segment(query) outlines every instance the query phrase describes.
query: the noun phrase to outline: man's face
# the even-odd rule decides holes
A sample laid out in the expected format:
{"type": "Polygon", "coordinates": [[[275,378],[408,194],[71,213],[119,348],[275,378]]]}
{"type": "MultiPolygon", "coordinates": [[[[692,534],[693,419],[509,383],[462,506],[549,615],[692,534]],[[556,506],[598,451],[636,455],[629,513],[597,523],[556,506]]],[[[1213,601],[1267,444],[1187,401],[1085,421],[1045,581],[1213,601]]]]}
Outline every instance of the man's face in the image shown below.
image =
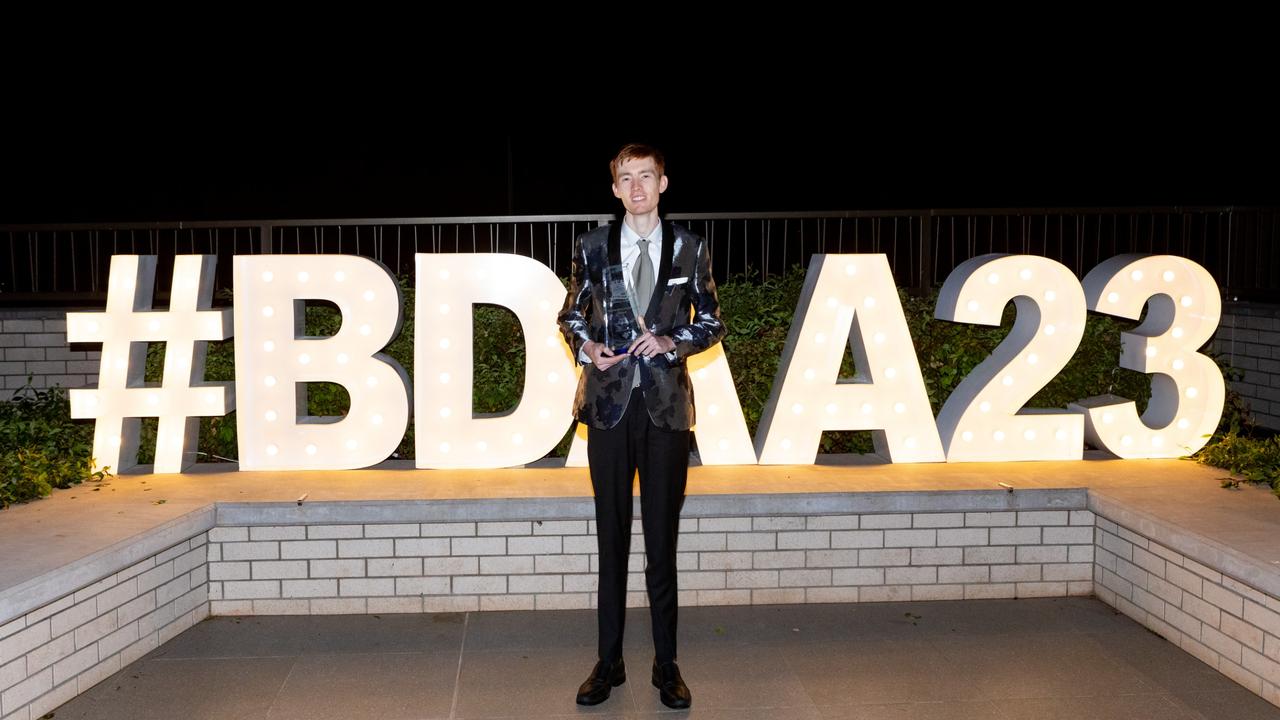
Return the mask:
{"type": "Polygon", "coordinates": [[[621,200],[627,212],[632,215],[642,215],[651,212],[657,208],[660,194],[667,188],[668,181],[665,175],[659,176],[653,158],[639,158],[626,160],[618,167],[615,181],[612,186],[613,195],[621,200]]]}

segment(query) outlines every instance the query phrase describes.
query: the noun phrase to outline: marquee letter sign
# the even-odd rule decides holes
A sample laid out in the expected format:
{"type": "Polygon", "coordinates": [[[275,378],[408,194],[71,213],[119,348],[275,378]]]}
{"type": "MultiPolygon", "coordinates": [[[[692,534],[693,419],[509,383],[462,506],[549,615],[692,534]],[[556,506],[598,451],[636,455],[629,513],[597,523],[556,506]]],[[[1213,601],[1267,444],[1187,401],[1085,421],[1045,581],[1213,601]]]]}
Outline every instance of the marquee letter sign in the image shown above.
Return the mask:
{"type": "MultiPolygon", "coordinates": [[[[956,387],[934,419],[888,261],[883,254],[813,255],[753,448],[722,345],[688,359],[698,420],[694,430],[703,464],[808,464],[814,462],[823,431],[872,430],[876,451],[894,463],[1080,459],[1085,442],[1124,458],[1180,457],[1202,448],[1221,416],[1225,394],[1223,376],[1212,360],[1197,351],[1218,327],[1220,296],[1208,271],[1184,257],[1124,255],[1105,261],[1079,282],[1064,265],[1040,256],[993,254],[974,258],[958,266],[940,290],[936,318],[997,326],[1010,300],[1018,313],[1007,338],[956,387]],[[1143,324],[1122,336],[1120,366],[1152,375],[1152,398],[1140,417],[1132,401],[1110,396],[1084,399],[1065,408],[1023,408],[1024,404],[1065,366],[1080,344],[1087,310],[1138,320],[1147,308],[1143,324]],[[855,377],[838,377],[846,346],[853,353],[855,377]]],[[[103,343],[99,388],[71,391],[72,418],[95,418],[94,465],[123,470],[136,463],[140,417],[159,417],[155,471],[178,473],[194,461],[198,417],[237,411],[240,463],[243,470],[348,469],[378,464],[396,450],[410,421],[409,385],[405,370],[380,351],[399,334],[403,300],[394,276],[372,259],[340,255],[244,255],[234,258],[234,311],[210,309],[214,257],[177,256],[170,310],[152,310],[155,257],[113,256],[106,312],[68,314],[68,341],[103,343]],[[205,344],[229,337],[234,316],[236,384],[203,381],[205,344]],[[307,383],[339,383],[350,395],[350,410],[342,417],[307,416],[307,383]],[[306,300],[336,304],[342,324],[333,337],[306,337],[303,324],[306,300]],[[150,387],[143,380],[148,342],[167,343],[163,382],[150,387]]],[[[550,269],[532,259],[508,254],[418,254],[414,329],[416,466],[420,468],[491,468],[525,464],[546,456],[569,428],[579,369],[555,322],[566,290],[550,269]],[[473,412],[473,317],[475,304],[498,304],[517,315],[524,337],[524,394],[511,411],[486,417],[473,412]]],[[[577,433],[566,465],[585,464],[585,433],[577,433]]]]}

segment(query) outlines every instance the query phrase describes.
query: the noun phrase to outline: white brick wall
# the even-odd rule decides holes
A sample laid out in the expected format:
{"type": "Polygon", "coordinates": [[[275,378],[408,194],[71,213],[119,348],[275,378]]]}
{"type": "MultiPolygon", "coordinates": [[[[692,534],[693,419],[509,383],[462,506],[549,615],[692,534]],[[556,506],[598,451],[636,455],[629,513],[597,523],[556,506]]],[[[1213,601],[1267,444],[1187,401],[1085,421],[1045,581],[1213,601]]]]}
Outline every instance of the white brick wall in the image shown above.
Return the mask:
{"type": "Polygon", "coordinates": [[[65,311],[49,310],[7,311],[0,315],[0,387],[9,391],[27,385],[29,375],[33,387],[43,389],[58,386],[65,388],[77,388],[97,384],[100,351],[73,350],[66,342],[65,311]]]}
{"type": "MultiPolygon", "coordinates": [[[[38,718],[76,696],[209,615],[208,568],[206,564],[208,534],[201,534],[44,606],[0,627],[0,718],[38,718]]],[[[235,532],[222,537],[242,537],[235,532]]],[[[233,567],[242,563],[224,563],[233,567]]]]}
{"type": "MultiPolygon", "coordinates": [[[[682,518],[678,561],[681,602],[686,605],[814,602],[1084,595],[1092,593],[1094,517],[1089,511],[1027,511],[994,513],[940,513],[759,517],[682,518]]],[[[224,527],[213,530],[208,551],[212,614],[371,612],[375,600],[380,612],[415,612],[459,608],[466,610],[594,607],[598,561],[593,521],[570,520],[337,526],[311,526],[304,529],[224,527]]],[[[642,532],[638,518],[634,523],[628,602],[634,606],[646,605],[642,532]]]]}
{"type": "Polygon", "coordinates": [[[1242,372],[1242,377],[1230,383],[1231,387],[1246,400],[1255,422],[1260,426],[1280,431],[1280,317],[1273,307],[1227,307],[1224,312],[1213,341],[1213,349],[1225,358],[1228,365],[1242,372]]]}
{"type": "Polygon", "coordinates": [[[1095,531],[1097,538],[1093,576],[1096,596],[1271,703],[1280,705],[1280,612],[1280,600],[1222,574],[1133,531],[1099,517],[1095,531]]]}

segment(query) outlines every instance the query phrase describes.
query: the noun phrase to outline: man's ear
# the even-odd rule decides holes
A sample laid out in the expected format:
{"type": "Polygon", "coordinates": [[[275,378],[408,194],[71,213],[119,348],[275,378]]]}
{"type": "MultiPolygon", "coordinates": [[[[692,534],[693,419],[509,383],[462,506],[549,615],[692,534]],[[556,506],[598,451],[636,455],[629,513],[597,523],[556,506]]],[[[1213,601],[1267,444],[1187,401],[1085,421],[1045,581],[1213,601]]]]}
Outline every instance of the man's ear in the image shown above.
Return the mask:
{"type": "Polygon", "coordinates": [[[659,194],[664,193],[668,186],[668,177],[664,174],[661,178],[659,186],[659,194]]]}
{"type": "MultiPolygon", "coordinates": [[[[611,184],[612,192],[615,198],[621,199],[622,195],[619,190],[617,185],[615,181],[615,183],[611,184]]],[[[665,186],[665,177],[664,179],[664,188],[665,186]]]]}

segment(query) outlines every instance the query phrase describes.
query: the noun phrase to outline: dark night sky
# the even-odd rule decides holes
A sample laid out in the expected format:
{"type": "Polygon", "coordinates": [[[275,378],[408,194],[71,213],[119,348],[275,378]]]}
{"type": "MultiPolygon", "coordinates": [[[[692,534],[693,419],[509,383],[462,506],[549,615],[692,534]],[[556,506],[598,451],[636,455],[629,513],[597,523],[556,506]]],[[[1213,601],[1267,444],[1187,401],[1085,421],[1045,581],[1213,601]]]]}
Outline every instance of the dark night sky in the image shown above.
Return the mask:
{"type": "Polygon", "coordinates": [[[44,123],[17,133],[4,158],[0,223],[420,216],[616,212],[618,204],[609,192],[607,161],[622,142],[649,141],[667,151],[670,185],[662,209],[677,212],[1173,204],[1276,205],[1280,200],[1280,143],[1260,119],[1097,112],[1092,109],[1072,115],[1034,113],[856,119],[841,124],[794,115],[784,122],[731,120],[613,132],[552,124],[547,131],[506,128],[484,130],[428,123],[345,123],[184,121],[180,115],[150,115],[107,124],[44,123]]]}

